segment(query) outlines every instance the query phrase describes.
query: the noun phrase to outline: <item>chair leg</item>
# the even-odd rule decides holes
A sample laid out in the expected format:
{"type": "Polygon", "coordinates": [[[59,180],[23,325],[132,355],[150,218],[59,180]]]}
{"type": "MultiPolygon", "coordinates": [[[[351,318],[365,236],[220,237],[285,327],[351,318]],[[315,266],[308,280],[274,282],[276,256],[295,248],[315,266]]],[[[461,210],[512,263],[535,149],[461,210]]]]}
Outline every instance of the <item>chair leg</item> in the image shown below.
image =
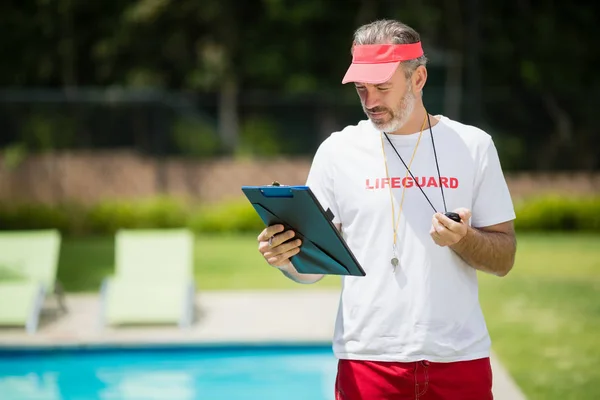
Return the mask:
{"type": "Polygon", "coordinates": [[[45,299],[45,291],[44,287],[40,285],[39,290],[36,296],[33,309],[26,323],[26,330],[28,334],[36,334],[38,326],[41,312],[45,299]]]}
{"type": "Polygon", "coordinates": [[[190,328],[193,323],[194,314],[195,298],[195,283],[191,282],[188,286],[185,296],[183,315],[179,325],[181,329],[182,328],[190,328]]]}
{"type": "Polygon", "coordinates": [[[65,293],[64,289],[62,285],[58,280],[55,285],[54,293],[56,297],[58,305],[61,311],[66,314],[68,310],[66,306],[65,293]]]}
{"type": "Polygon", "coordinates": [[[100,290],[100,294],[99,298],[100,302],[100,307],[98,319],[98,330],[100,331],[105,328],[106,320],[106,302],[107,294],[109,283],[109,278],[105,278],[102,282],[100,290]]]}

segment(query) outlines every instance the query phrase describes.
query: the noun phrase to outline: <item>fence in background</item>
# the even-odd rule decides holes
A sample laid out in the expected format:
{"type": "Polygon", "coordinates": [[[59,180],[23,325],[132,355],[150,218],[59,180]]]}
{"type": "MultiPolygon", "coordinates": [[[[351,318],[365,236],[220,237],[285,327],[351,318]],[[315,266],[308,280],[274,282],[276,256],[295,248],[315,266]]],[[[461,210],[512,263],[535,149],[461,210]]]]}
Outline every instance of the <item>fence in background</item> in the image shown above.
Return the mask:
{"type": "MultiPolygon", "coordinates": [[[[224,148],[219,131],[218,97],[214,94],[167,92],[152,90],[89,89],[63,90],[0,90],[0,200],[36,201],[53,203],[75,200],[87,203],[103,199],[170,194],[210,201],[238,195],[240,185],[269,183],[275,179],[289,184],[303,183],[314,152],[323,139],[331,133],[365,118],[357,98],[351,88],[338,94],[321,93],[292,96],[274,93],[240,93],[236,107],[239,120],[239,143],[232,152],[224,148]]],[[[523,175],[514,171],[531,170],[535,159],[545,155],[541,148],[546,139],[548,121],[531,120],[544,132],[535,132],[525,125],[503,120],[502,105],[508,106],[510,95],[489,90],[486,94],[486,109],[493,118],[482,123],[482,127],[493,136],[515,195],[551,190],[562,193],[599,192],[597,173],[587,172],[559,175],[548,173],[553,169],[561,169],[563,165],[556,165],[536,175],[523,175]]],[[[433,86],[427,89],[424,100],[430,113],[447,115],[449,101],[442,88],[433,86]]],[[[571,154],[561,148],[561,161],[565,166],[580,155],[573,148],[571,154]]],[[[470,112],[463,110],[458,117],[469,123],[470,112]]]]}

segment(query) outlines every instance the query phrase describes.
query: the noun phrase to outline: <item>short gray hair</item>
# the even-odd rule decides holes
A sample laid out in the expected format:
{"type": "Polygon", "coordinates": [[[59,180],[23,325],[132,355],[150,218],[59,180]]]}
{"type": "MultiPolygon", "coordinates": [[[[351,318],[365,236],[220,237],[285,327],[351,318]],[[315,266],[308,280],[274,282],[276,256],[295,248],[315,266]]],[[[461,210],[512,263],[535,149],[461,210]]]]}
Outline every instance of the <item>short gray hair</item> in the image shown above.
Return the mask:
{"type": "MultiPolygon", "coordinates": [[[[419,33],[407,25],[395,20],[388,20],[382,19],[366,24],[358,28],[354,34],[353,46],[357,45],[378,44],[409,44],[421,41],[419,33]]],[[[428,58],[424,55],[416,59],[402,62],[406,77],[409,78],[419,65],[425,66],[428,58]]]]}

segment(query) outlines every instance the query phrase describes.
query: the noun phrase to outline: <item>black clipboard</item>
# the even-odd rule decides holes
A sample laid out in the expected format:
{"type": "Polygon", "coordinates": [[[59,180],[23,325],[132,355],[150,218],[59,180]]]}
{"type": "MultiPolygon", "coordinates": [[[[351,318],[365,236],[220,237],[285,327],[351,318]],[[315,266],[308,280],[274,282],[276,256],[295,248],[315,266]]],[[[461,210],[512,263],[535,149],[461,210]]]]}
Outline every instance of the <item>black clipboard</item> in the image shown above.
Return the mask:
{"type": "Polygon", "coordinates": [[[283,224],[286,230],[292,230],[297,234],[291,240],[299,238],[303,241],[299,253],[290,259],[296,269],[299,273],[337,275],[366,276],[365,272],[332,221],[334,217],[329,210],[325,211],[322,207],[314,194],[308,186],[284,186],[275,184],[262,186],[242,186],[242,190],[266,226],[277,224],[283,224]]]}

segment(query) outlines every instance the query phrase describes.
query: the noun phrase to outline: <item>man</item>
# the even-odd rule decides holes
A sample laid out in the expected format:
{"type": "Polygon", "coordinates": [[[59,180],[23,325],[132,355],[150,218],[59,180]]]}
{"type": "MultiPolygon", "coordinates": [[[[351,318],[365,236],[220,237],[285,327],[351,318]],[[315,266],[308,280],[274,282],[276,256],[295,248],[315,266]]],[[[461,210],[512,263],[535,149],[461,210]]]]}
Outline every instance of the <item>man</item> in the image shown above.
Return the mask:
{"type": "MultiPolygon", "coordinates": [[[[336,399],[437,399],[480,400],[491,399],[492,376],[489,358],[490,340],[478,300],[477,270],[504,277],[513,267],[516,248],[513,226],[514,210],[495,147],[490,136],[478,128],[462,124],[446,117],[428,115],[422,101],[422,91],[427,79],[426,61],[417,31],[397,21],[380,20],[361,27],[355,32],[352,50],[353,60],[342,83],[353,82],[368,119],[334,133],[321,144],[314,158],[307,182],[324,208],[333,211],[335,223],[366,272],[366,277],[344,277],[333,345],[339,363],[335,387],[336,399]],[[446,211],[454,211],[460,218],[453,219],[446,211]]],[[[269,264],[279,269],[289,278],[302,283],[316,283],[323,275],[298,274],[289,259],[303,249],[299,240],[283,243],[295,234],[276,225],[267,228],[258,237],[258,248],[269,264]]]]}

